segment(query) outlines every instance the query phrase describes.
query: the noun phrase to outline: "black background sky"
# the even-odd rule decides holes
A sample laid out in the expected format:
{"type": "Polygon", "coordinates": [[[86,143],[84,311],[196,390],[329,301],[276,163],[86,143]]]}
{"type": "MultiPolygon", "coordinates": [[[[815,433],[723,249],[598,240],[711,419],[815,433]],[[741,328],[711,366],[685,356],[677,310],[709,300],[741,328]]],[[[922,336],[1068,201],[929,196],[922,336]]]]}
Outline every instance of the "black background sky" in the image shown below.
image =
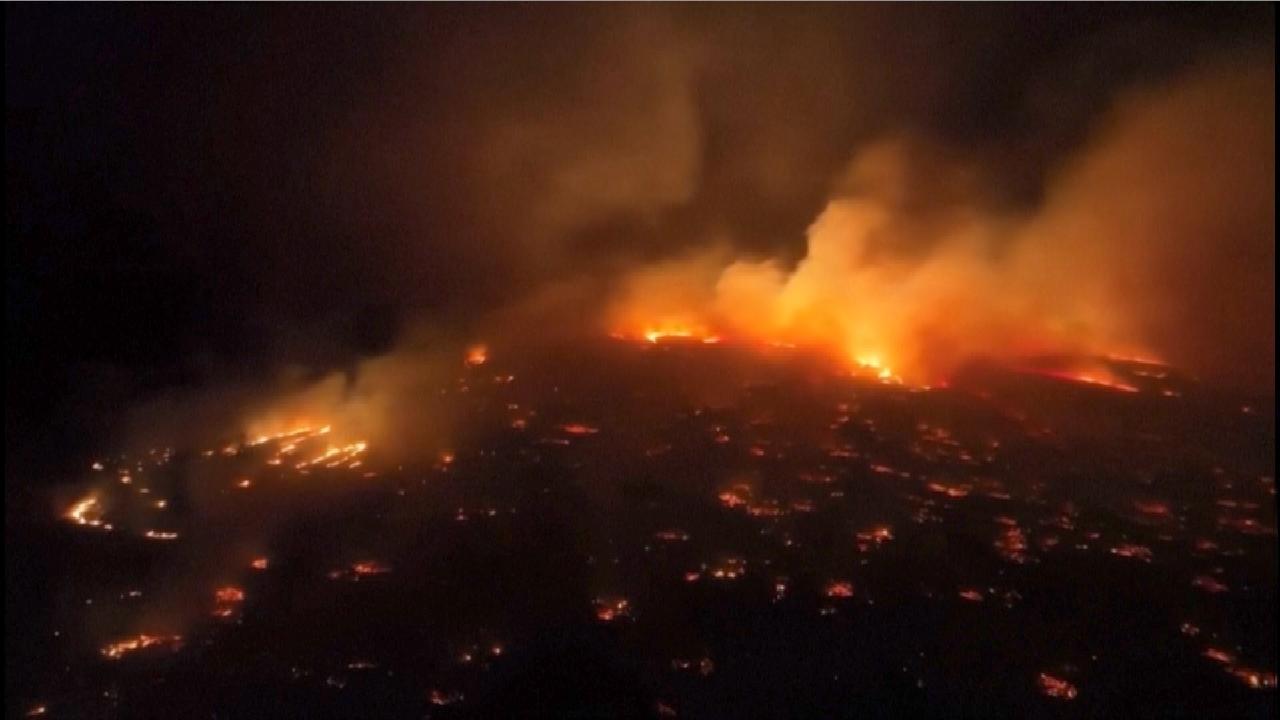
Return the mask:
{"type": "Polygon", "coordinates": [[[323,371],[387,349],[410,317],[460,326],[554,278],[576,273],[610,274],[638,261],[669,255],[723,232],[744,250],[796,255],[832,180],[860,141],[889,132],[918,134],[989,169],[993,204],[1035,204],[1044,178],[1084,137],[1101,108],[1123,88],[1171,75],[1206,57],[1255,47],[1274,52],[1273,5],[730,6],[234,5],[58,5],[6,5],[6,443],[8,468],[95,449],[121,409],[162,390],[268,377],[285,363],[323,371]],[[563,176],[621,190],[557,191],[563,176]]]}

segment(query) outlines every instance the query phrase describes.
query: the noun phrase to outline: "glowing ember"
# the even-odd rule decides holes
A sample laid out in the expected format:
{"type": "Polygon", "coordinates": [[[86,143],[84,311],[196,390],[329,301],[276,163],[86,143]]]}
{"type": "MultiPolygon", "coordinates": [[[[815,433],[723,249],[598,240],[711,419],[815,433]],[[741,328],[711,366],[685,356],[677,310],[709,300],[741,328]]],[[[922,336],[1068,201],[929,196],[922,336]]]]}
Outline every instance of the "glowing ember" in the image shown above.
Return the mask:
{"type": "Polygon", "coordinates": [[[728,508],[735,508],[745,506],[749,503],[749,493],[745,493],[739,489],[725,491],[720,493],[718,497],[722,505],[728,508]]]}
{"type": "Polygon", "coordinates": [[[1277,675],[1273,672],[1256,670],[1251,668],[1242,667],[1229,668],[1229,672],[1247,686],[1253,689],[1275,689],[1277,686],[1277,675]]]}
{"type": "Polygon", "coordinates": [[[464,699],[463,694],[458,692],[448,692],[436,689],[432,689],[429,694],[429,700],[431,704],[438,706],[446,706],[456,704],[464,699]]]}
{"type": "Polygon", "coordinates": [[[630,603],[627,599],[619,597],[611,597],[607,598],[596,598],[594,605],[596,618],[603,622],[611,622],[617,619],[630,617],[631,613],[630,603]]]}
{"type": "Polygon", "coordinates": [[[363,561],[352,564],[351,571],[358,577],[363,577],[387,574],[391,572],[391,567],[375,561],[363,561]]]}
{"type": "Polygon", "coordinates": [[[251,560],[250,566],[255,570],[263,571],[269,569],[270,561],[268,557],[259,557],[251,560]]]}
{"type": "Polygon", "coordinates": [[[1192,580],[1192,586],[1210,593],[1223,593],[1228,591],[1229,587],[1210,576],[1201,575],[1196,577],[1192,580]]]}
{"type": "Polygon", "coordinates": [[[825,589],[825,596],[832,598],[851,598],[854,594],[854,588],[851,582],[845,581],[833,581],[828,584],[825,589]]]}
{"type": "Polygon", "coordinates": [[[1007,561],[1017,564],[1026,564],[1032,560],[1031,556],[1027,553],[1028,547],[1027,539],[1021,528],[1015,526],[1009,528],[1001,534],[995,543],[995,547],[999,555],[1007,561]]]}
{"type": "Polygon", "coordinates": [[[1134,507],[1142,514],[1154,517],[1167,517],[1170,513],[1170,509],[1166,503],[1158,501],[1134,501],[1134,507]]]}
{"type": "Polygon", "coordinates": [[[1049,697],[1066,700],[1072,700],[1076,698],[1078,694],[1077,688],[1074,685],[1067,681],[1042,672],[1038,677],[1038,685],[1041,692],[1045,695],[1049,697]]]}
{"type": "Polygon", "coordinates": [[[962,498],[966,497],[970,494],[972,487],[968,485],[949,485],[937,482],[933,482],[928,484],[927,488],[932,492],[945,495],[951,498],[962,498]]]}
{"type": "Polygon", "coordinates": [[[240,588],[232,586],[217,589],[215,593],[215,598],[218,603],[238,603],[243,602],[245,596],[244,591],[240,588]]]}
{"type": "Polygon", "coordinates": [[[1111,548],[1110,552],[1114,555],[1140,560],[1144,562],[1151,562],[1152,558],[1152,552],[1149,547],[1135,544],[1124,544],[1111,548]]]}
{"type": "Polygon", "coordinates": [[[983,602],[985,597],[981,590],[970,588],[960,590],[958,594],[963,599],[972,602],[983,602]]]}
{"type": "Polygon", "coordinates": [[[869,530],[857,533],[857,538],[862,541],[867,542],[872,542],[878,545],[879,544],[893,540],[894,536],[890,527],[886,526],[879,526],[869,530]]]}
{"type": "Polygon", "coordinates": [[[747,565],[744,559],[736,557],[731,557],[726,559],[721,563],[711,568],[709,572],[712,578],[719,580],[726,580],[731,581],[736,580],[745,575],[747,569],[747,565]]]}
{"type": "Polygon", "coordinates": [[[1215,648],[1206,648],[1203,652],[1204,657],[1223,664],[1228,664],[1233,663],[1235,659],[1234,655],[1225,651],[1215,648]]]}
{"type": "Polygon", "coordinates": [[[567,434],[579,436],[589,435],[593,435],[598,433],[600,429],[579,423],[571,423],[569,424],[561,425],[560,429],[567,434]]]}
{"type": "Polygon", "coordinates": [[[179,535],[178,532],[150,530],[146,530],[144,535],[147,539],[159,541],[172,541],[178,539],[179,535]]]}
{"type": "Polygon", "coordinates": [[[466,365],[474,367],[482,365],[486,363],[488,359],[488,350],[486,346],[482,345],[476,345],[468,348],[465,360],[466,365]]]}

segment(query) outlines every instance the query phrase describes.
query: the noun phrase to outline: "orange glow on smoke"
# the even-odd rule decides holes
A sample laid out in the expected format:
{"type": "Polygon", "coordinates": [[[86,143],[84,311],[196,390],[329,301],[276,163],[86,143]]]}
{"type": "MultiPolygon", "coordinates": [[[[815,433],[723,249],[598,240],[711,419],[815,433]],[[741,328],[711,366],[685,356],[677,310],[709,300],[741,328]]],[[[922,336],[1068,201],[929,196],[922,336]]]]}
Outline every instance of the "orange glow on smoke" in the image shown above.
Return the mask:
{"type": "MultiPolygon", "coordinates": [[[[808,228],[805,255],[798,261],[740,254],[728,243],[636,269],[621,283],[602,321],[612,336],[656,343],[678,339],[717,342],[723,337],[743,346],[794,347],[821,353],[854,372],[887,381],[934,386],[970,359],[985,357],[1009,362],[1022,357],[1057,354],[1151,358],[1130,308],[1118,307],[1110,282],[1128,271],[1115,263],[1096,268],[1076,241],[1074,215],[1053,216],[1051,224],[985,212],[980,203],[940,204],[922,215],[904,207],[905,184],[918,160],[911,144],[888,141],[867,147],[853,159],[841,183],[808,228]]],[[[1083,376],[1072,379],[1121,390],[1131,389],[1103,377],[1083,376]]]]}

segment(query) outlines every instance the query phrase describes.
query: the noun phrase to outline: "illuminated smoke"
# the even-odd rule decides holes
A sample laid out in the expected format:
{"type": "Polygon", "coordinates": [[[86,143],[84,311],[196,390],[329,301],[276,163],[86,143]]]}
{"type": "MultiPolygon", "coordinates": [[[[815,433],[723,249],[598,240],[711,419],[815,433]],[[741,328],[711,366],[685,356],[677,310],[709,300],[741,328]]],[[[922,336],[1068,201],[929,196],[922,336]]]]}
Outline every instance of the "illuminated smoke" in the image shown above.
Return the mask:
{"type": "Polygon", "coordinates": [[[1043,353],[1159,355],[1197,370],[1231,374],[1231,359],[1252,358],[1261,369],[1274,366],[1273,303],[1257,301],[1275,294],[1269,273],[1274,263],[1274,71],[1269,66],[1234,65],[1191,75],[1172,85],[1129,95],[1118,103],[1083,150],[1061,167],[1034,212],[1000,212],[983,202],[981,165],[952,159],[916,138],[882,140],[858,151],[829,202],[807,230],[807,252],[794,267],[777,258],[742,257],[718,247],[632,272],[607,314],[606,324],[619,333],[714,336],[719,331],[740,339],[822,347],[847,363],[923,383],[944,379],[961,363],[975,357],[1016,358],[1043,353]]]}

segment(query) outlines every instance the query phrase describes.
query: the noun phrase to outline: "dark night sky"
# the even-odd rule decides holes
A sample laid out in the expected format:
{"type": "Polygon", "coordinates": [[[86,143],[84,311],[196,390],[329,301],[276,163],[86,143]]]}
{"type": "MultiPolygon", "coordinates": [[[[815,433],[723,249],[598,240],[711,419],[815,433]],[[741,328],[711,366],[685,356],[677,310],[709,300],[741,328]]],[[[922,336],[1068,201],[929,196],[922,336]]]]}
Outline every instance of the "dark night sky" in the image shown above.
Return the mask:
{"type": "Polygon", "coordinates": [[[1081,142],[1102,108],[1124,88],[1169,77],[1206,58],[1251,51],[1275,54],[1273,5],[1209,5],[648,7],[596,6],[6,5],[6,446],[12,463],[93,448],[120,409],[165,389],[267,377],[285,363],[323,371],[387,349],[409,317],[460,327],[554,278],[576,273],[609,274],[725,234],[743,251],[797,254],[832,181],[859,143],[890,131],[924,136],[947,152],[981,160],[993,205],[1034,206],[1048,174],[1081,142]]]}

